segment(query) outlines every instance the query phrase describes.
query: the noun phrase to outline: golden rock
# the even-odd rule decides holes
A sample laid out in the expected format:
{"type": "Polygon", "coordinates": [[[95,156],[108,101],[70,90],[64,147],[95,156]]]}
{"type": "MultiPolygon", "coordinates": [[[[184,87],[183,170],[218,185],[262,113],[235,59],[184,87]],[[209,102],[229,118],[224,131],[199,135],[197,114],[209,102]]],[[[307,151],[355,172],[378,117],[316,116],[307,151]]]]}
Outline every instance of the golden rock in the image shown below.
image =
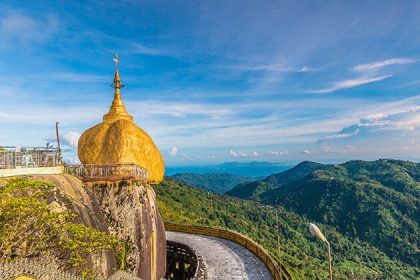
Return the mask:
{"type": "Polygon", "coordinates": [[[148,172],[148,179],[151,184],[158,184],[163,180],[164,172],[164,163],[163,158],[157,147],[150,136],[133,122],[133,117],[128,114],[120,93],[120,89],[124,87],[120,81],[117,64],[113,87],[115,88],[114,99],[108,113],[104,115],[102,123],[88,129],[81,136],[78,143],[78,156],[82,164],[136,164],[145,168],[148,172]]]}

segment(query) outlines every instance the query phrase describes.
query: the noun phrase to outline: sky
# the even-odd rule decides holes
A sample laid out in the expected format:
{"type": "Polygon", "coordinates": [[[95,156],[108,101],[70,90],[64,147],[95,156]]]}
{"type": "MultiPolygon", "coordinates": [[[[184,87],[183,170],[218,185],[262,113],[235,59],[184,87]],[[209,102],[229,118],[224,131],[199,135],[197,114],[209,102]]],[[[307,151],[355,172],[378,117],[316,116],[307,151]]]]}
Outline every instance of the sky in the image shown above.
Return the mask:
{"type": "Polygon", "coordinates": [[[225,162],[267,161],[288,163],[309,160],[324,162],[341,162],[352,159],[396,158],[420,161],[420,38],[420,1],[281,1],[277,0],[207,1],[187,0],[177,1],[15,1],[1,0],[0,8],[0,145],[25,146],[45,146],[46,142],[55,142],[55,121],[60,123],[65,160],[77,162],[77,140],[82,132],[99,122],[110,106],[113,96],[111,85],[115,68],[112,58],[118,53],[120,60],[119,70],[124,87],[122,95],[128,110],[138,124],[152,137],[164,156],[167,165],[211,164],[225,162]]]}

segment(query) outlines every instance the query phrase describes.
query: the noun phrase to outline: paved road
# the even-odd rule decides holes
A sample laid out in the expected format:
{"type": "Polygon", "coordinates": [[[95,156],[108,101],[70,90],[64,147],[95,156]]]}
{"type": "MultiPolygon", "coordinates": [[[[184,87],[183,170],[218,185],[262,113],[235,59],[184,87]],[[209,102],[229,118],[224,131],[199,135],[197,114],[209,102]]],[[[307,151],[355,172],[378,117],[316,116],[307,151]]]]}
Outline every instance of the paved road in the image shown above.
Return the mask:
{"type": "Polygon", "coordinates": [[[251,252],[244,247],[231,241],[214,237],[208,236],[166,231],[166,236],[167,240],[173,241],[185,244],[191,247],[197,254],[201,256],[206,264],[209,279],[214,280],[243,280],[247,279],[252,280],[272,280],[273,278],[270,272],[266,267],[263,262],[259,259],[251,252]]]}

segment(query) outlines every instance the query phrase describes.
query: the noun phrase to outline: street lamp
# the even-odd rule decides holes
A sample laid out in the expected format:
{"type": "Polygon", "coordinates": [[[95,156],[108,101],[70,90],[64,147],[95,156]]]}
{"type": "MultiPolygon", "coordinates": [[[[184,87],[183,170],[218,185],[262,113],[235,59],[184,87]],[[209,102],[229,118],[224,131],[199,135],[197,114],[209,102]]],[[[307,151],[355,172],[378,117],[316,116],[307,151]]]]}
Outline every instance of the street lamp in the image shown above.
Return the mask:
{"type": "Polygon", "coordinates": [[[280,239],[279,232],[280,228],[279,225],[279,221],[277,209],[276,208],[275,213],[277,224],[277,244],[278,254],[279,266],[280,280],[283,280],[282,271],[281,261],[280,252],[280,239]]]}
{"type": "Polygon", "coordinates": [[[331,249],[330,244],[326,238],[320,230],[315,224],[311,223],[310,224],[309,228],[312,235],[317,237],[323,242],[326,244],[327,244],[328,250],[329,271],[330,280],[332,280],[332,268],[331,253],[331,249]]]}

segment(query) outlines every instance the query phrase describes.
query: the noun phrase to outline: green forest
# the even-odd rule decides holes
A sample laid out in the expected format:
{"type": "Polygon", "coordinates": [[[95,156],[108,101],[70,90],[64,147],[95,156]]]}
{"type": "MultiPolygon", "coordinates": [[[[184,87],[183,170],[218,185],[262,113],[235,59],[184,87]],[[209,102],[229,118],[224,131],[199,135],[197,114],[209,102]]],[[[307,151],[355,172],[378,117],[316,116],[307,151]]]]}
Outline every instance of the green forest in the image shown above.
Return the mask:
{"type": "Polygon", "coordinates": [[[311,235],[308,228],[310,222],[317,223],[332,245],[333,255],[333,266],[335,279],[357,279],[361,277],[367,279],[415,279],[420,275],[418,246],[419,240],[419,187],[420,169],[418,164],[410,162],[390,160],[381,160],[376,162],[353,161],[340,165],[323,165],[306,162],[287,171],[267,177],[261,181],[241,184],[234,189],[237,195],[241,188],[245,188],[244,193],[250,194],[246,200],[224,195],[211,193],[171,180],[166,180],[156,188],[159,208],[164,220],[180,223],[207,225],[235,230],[252,238],[267,249],[285,265],[295,279],[327,279],[327,258],[326,249],[321,242],[311,235]],[[281,256],[276,255],[276,212],[278,212],[281,244],[281,256]],[[254,192],[248,184],[265,186],[254,192]]]}

